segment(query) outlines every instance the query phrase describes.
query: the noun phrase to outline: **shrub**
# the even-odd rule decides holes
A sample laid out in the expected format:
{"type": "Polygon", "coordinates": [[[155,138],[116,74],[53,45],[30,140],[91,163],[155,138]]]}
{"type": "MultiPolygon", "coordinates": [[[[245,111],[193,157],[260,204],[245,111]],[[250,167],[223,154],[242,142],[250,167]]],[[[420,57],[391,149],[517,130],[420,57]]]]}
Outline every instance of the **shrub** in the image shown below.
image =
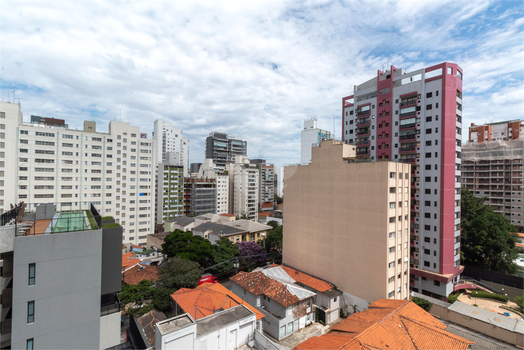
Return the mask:
{"type": "Polygon", "coordinates": [[[462,293],[458,293],[453,295],[453,294],[448,296],[447,301],[452,304],[456,302],[462,293]]]}
{"type": "Polygon", "coordinates": [[[524,310],[524,297],[522,296],[516,296],[514,300],[517,305],[522,309],[520,310],[524,310]]]}
{"type": "Polygon", "coordinates": [[[432,304],[431,302],[425,299],[418,297],[413,297],[412,300],[413,302],[426,311],[429,312],[431,308],[432,304]]]}
{"type": "Polygon", "coordinates": [[[472,297],[484,298],[491,299],[503,302],[507,302],[509,299],[507,296],[499,294],[491,293],[483,291],[474,290],[473,292],[472,290],[472,297]]]}

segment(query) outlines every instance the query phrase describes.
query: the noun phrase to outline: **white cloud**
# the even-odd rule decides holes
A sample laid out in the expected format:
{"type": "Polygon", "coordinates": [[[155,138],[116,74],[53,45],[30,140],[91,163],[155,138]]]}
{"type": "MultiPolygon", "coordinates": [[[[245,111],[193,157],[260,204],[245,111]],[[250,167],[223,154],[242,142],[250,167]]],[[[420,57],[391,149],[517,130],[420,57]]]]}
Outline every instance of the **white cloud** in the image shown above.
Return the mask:
{"type": "Polygon", "coordinates": [[[321,128],[333,130],[333,116],[337,117],[335,130],[340,137],[341,98],[352,93],[352,86],[371,78],[388,62],[410,70],[447,60],[459,63],[464,70],[464,120],[499,120],[523,116],[517,99],[522,93],[522,64],[523,60],[522,11],[516,3],[503,6],[496,2],[480,1],[467,4],[450,1],[373,1],[355,2],[310,1],[300,2],[283,1],[131,2],[3,2],[0,23],[3,34],[0,38],[2,97],[7,98],[9,86],[17,85],[24,113],[65,118],[72,127],[80,127],[84,119],[95,119],[105,132],[109,120],[121,118],[151,133],[154,120],[160,118],[171,121],[191,139],[191,162],[202,162],[204,155],[204,141],[209,132],[219,130],[244,137],[248,142],[249,156],[261,156],[277,164],[299,162],[300,134],[303,120],[309,116],[317,116],[321,128]]]}

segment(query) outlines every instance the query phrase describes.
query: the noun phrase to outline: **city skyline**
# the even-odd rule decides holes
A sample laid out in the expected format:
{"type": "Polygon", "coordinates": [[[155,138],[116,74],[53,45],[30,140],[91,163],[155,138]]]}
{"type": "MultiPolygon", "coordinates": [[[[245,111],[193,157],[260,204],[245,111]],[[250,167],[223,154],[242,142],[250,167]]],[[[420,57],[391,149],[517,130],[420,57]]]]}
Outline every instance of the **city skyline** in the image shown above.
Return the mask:
{"type": "Polygon", "coordinates": [[[135,4],[125,7],[107,4],[4,3],[6,11],[2,11],[2,75],[0,79],[1,99],[13,101],[13,88],[27,120],[31,114],[65,119],[71,128],[81,128],[83,120],[95,120],[103,131],[111,120],[127,122],[152,135],[154,119],[169,121],[191,139],[190,163],[204,161],[205,138],[210,132],[219,131],[239,136],[248,142],[248,156],[264,158],[278,166],[300,162],[300,133],[304,119],[316,116],[320,128],[341,136],[341,97],[351,94],[353,85],[391,65],[411,71],[446,61],[457,63],[464,69],[464,125],[520,118],[522,113],[523,10],[516,1],[499,2],[479,1],[469,4],[450,2],[401,2],[385,5],[380,2],[319,3],[265,2],[234,5],[229,3],[187,4],[135,4]]]}

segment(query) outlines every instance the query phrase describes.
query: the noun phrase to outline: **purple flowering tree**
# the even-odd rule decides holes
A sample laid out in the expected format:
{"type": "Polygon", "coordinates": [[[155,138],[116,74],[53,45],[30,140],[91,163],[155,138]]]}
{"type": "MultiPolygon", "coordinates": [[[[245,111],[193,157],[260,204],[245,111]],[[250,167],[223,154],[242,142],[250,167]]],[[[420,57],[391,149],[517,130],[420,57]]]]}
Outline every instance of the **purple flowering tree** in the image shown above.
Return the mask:
{"type": "Polygon", "coordinates": [[[240,270],[244,270],[251,271],[256,267],[265,263],[266,261],[266,254],[264,249],[255,242],[241,242],[237,243],[239,251],[238,257],[239,267],[240,270]]]}

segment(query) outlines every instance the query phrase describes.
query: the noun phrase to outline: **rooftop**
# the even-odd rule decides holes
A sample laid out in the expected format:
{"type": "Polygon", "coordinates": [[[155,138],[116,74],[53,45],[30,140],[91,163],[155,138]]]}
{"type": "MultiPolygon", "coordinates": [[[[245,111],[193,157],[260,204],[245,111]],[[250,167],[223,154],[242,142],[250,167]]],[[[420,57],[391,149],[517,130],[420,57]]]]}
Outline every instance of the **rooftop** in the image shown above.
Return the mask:
{"type": "Polygon", "coordinates": [[[195,218],[193,218],[185,216],[181,216],[175,220],[175,223],[181,226],[186,226],[194,222],[195,220],[195,218]]]}
{"type": "Polygon", "coordinates": [[[227,213],[222,213],[218,215],[230,217],[235,217],[235,215],[227,213]]]}
{"type": "Polygon", "coordinates": [[[144,279],[155,282],[160,280],[159,274],[160,268],[156,266],[146,265],[142,265],[138,263],[137,264],[127,269],[122,272],[122,278],[123,282],[129,285],[135,285],[144,279]]]}
{"type": "Polygon", "coordinates": [[[251,220],[241,219],[242,220],[237,220],[229,222],[222,224],[224,225],[247,231],[251,233],[256,232],[264,231],[273,229],[271,226],[259,223],[251,220]]]}
{"type": "Polygon", "coordinates": [[[156,330],[155,325],[158,322],[165,320],[166,316],[163,313],[153,309],[147,313],[137,318],[137,320],[141,327],[146,339],[151,346],[155,346],[155,336],[156,330]]]}
{"type": "Polygon", "coordinates": [[[255,313],[248,309],[245,304],[243,305],[239,305],[234,307],[204,318],[199,319],[197,322],[197,337],[201,335],[226,326],[229,324],[253,315],[255,313]]]}
{"type": "Polygon", "coordinates": [[[264,295],[277,302],[285,307],[295,304],[302,300],[315,296],[316,294],[305,289],[292,284],[294,281],[282,275],[282,278],[277,278],[271,273],[269,277],[265,274],[266,270],[259,272],[253,272],[249,273],[245,272],[240,272],[229,279],[242,287],[248,290],[255,295],[264,295]]]}
{"type": "Polygon", "coordinates": [[[184,314],[179,316],[168,319],[157,323],[157,328],[158,326],[159,332],[163,335],[165,335],[195,323],[195,321],[188,314],[184,314]]]}
{"type": "Polygon", "coordinates": [[[435,349],[466,350],[473,342],[469,340],[445,331],[446,326],[414,303],[408,300],[400,300],[380,299],[370,305],[364,312],[356,313],[341,321],[331,327],[331,332],[321,336],[311,338],[295,347],[300,350],[311,349],[411,349],[416,350],[435,349]],[[343,337],[347,337],[345,343],[343,337]]]}
{"type": "MultiPolygon", "coordinates": [[[[226,310],[243,304],[243,300],[223,286],[219,283],[208,284],[210,283],[204,283],[193,289],[182,288],[171,295],[171,299],[185,312],[190,314],[196,320],[212,315],[218,310],[222,309],[226,310]]],[[[262,318],[265,316],[249,304],[245,304],[247,308],[254,312],[257,320],[262,318]]]]}
{"type": "Polygon", "coordinates": [[[319,291],[321,292],[325,292],[334,288],[331,284],[318,278],[312,276],[289,267],[288,266],[273,264],[268,269],[279,267],[285,271],[294,281],[319,291]]]}
{"type": "Polygon", "coordinates": [[[228,225],[210,222],[205,222],[193,228],[193,231],[204,232],[210,232],[215,235],[222,236],[226,236],[234,234],[246,233],[247,231],[239,228],[231,227],[228,225]]]}

